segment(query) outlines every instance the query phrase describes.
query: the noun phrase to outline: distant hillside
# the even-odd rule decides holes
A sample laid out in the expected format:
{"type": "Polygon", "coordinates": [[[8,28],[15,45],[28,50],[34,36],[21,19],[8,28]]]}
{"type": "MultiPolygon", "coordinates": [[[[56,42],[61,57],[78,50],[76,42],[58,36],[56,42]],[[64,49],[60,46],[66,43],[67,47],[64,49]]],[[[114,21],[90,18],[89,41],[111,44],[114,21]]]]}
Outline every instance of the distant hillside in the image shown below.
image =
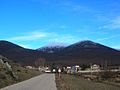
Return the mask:
{"type": "Polygon", "coordinates": [[[46,46],[48,47],[43,47],[36,50],[46,53],[55,53],[60,51],[64,49],[66,47],[64,46],[46,46]]]}
{"type": "Polygon", "coordinates": [[[24,48],[20,46],[7,41],[0,41],[0,54],[12,60],[19,62],[23,64],[27,64],[34,65],[35,61],[40,60],[40,58],[44,58],[47,63],[51,63],[68,64],[88,64],[93,63],[104,64],[106,61],[109,64],[120,64],[120,51],[114,49],[100,44],[92,41],[86,40],[88,41],[84,41],[78,42],[74,44],[70,45],[66,47],[61,47],[57,46],[51,47],[43,47],[35,50],[29,49],[24,48]]]}
{"type": "Polygon", "coordinates": [[[35,60],[39,58],[41,54],[42,53],[35,50],[30,49],[26,49],[20,46],[7,41],[0,41],[0,54],[12,60],[19,62],[23,64],[33,64],[35,60]]]}
{"type": "Polygon", "coordinates": [[[116,50],[106,46],[102,45],[98,43],[97,43],[87,40],[88,41],[84,41],[73,44],[57,52],[50,54],[52,55],[46,56],[46,57],[48,61],[50,61],[59,63],[63,64],[61,63],[65,64],[63,63],[72,64],[88,64],[93,63],[104,64],[106,62],[109,64],[120,64],[120,52],[116,50]]]}

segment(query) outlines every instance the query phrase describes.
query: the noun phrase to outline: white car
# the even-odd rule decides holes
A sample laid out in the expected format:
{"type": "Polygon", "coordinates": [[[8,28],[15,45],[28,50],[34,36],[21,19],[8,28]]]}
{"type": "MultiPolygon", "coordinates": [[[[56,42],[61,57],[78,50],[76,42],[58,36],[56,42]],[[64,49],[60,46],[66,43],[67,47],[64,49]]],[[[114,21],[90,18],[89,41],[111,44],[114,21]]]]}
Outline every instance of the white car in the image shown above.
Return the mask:
{"type": "Polygon", "coordinates": [[[50,70],[45,70],[45,73],[50,73],[52,71],[50,70]]]}
{"type": "Polygon", "coordinates": [[[55,73],[56,71],[56,69],[53,69],[52,72],[55,73]]]}

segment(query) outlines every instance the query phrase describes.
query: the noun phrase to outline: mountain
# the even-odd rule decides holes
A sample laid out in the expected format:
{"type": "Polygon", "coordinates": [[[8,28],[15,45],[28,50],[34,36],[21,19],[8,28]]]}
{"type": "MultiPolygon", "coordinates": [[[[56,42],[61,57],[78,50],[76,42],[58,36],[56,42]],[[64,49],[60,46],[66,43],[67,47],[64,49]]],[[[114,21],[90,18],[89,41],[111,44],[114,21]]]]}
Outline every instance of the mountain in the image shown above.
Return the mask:
{"type": "Polygon", "coordinates": [[[60,46],[56,45],[58,46],[48,46],[37,49],[39,51],[46,53],[55,53],[60,51],[64,49],[66,47],[64,46],[60,46]]]}
{"type": "Polygon", "coordinates": [[[7,41],[0,41],[0,55],[2,55],[10,59],[21,63],[26,65],[35,65],[33,64],[37,61],[40,61],[45,59],[46,63],[66,64],[88,64],[92,63],[103,64],[106,62],[109,64],[120,64],[120,51],[114,49],[92,41],[86,40],[87,41],[83,41],[75,43],[71,45],[65,47],[63,46],[56,46],[52,47],[48,46],[49,47],[43,47],[35,50],[29,49],[24,48],[20,46],[7,41]]]}
{"type": "Polygon", "coordinates": [[[86,40],[87,41],[82,41],[71,45],[67,47],[66,47],[60,51],[58,52],[53,53],[50,55],[44,58],[47,58],[48,61],[52,61],[53,62],[63,64],[67,63],[68,64],[86,64],[95,63],[102,64],[106,62],[109,64],[120,64],[120,51],[118,51],[109,47],[102,45],[98,43],[96,43],[92,41],[86,40]]]}
{"type": "Polygon", "coordinates": [[[120,51],[120,49],[115,49],[119,51],[120,51]]]}
{"type": "Polygon", "coordinates": [[[36,59],[40,58],[41,52],[35,51],[37,50],[27,49],[20,46],[7,41],[0,41],[0,54],[12,60],[19,62],[23,64],[33,64],[36,59]]]}

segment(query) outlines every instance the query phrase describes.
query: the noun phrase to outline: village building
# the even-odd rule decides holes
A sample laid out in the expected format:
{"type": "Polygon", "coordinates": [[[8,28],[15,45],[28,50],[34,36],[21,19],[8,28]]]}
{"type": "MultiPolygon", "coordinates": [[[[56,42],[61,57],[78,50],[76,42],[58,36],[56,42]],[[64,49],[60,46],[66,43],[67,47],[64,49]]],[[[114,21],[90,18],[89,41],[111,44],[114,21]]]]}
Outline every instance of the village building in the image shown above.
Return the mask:
{"type": "Polygon", "coordinates": [[[33,69],[33,67],[31,66],[26,66],[25,68],[29,69],[33,69]]]}
{"type": "Polygon", "coordinates": [[[73,65],[75,66],[70,66],[72,67],[68,66],[66,68],[67,73],[73,74],[74,73],[78,73],[81,69],[82,68],[78,65],[73,65]]]}
{"type": "Polygon", "coordinates": [[[90,70],[100,70],[100,65],[94,64],[93,65],[92,64],[90,68],[92,69],[90,70]]]}

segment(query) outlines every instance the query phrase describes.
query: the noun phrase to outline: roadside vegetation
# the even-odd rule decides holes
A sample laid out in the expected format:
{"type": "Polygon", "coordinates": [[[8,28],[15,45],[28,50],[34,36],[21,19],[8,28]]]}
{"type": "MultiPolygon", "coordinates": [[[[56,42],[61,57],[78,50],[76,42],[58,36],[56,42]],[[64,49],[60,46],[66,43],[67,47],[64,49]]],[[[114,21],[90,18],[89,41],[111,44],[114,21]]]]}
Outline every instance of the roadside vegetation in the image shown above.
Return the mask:
{"type": "Polygon", "coordinates": [[[58,90],[120,90],[120,86],[117,86],[108,84],[101,82],[94,81],[88,80],[85,79],[79,76],[77,76],[66,74],[61,74],[61,77],[58,76],[58,74],[56,74],[56,82],[58,90]]]}
{"type": "Polygon", "coordinates": [[[16,83],[29,79],[33,77],[41,74],[41,72],[35,69],[28,69],[24,67],[17,63],[13,62],[12,62],[6,59],[8,61],[9,61],[9,63],[12,67],[11,66],[12,70],[12,71],[7,70],[4,65],[0,64],[0,88],[2,88],[16,83]]]}
{"type": "Polygon", "coordinates": [[[17,80],[10,75],[10,73],[5,70],[1,70],[0,73],[0,88],[2,88],[9,85],[23,81],[29,79],[33,77],[41,74],[41,72],[37,70],[32,70],[24,68],[20,66],[13,66],[15,67],[14,70],[16,76],[18,77],[17,80]]]}

